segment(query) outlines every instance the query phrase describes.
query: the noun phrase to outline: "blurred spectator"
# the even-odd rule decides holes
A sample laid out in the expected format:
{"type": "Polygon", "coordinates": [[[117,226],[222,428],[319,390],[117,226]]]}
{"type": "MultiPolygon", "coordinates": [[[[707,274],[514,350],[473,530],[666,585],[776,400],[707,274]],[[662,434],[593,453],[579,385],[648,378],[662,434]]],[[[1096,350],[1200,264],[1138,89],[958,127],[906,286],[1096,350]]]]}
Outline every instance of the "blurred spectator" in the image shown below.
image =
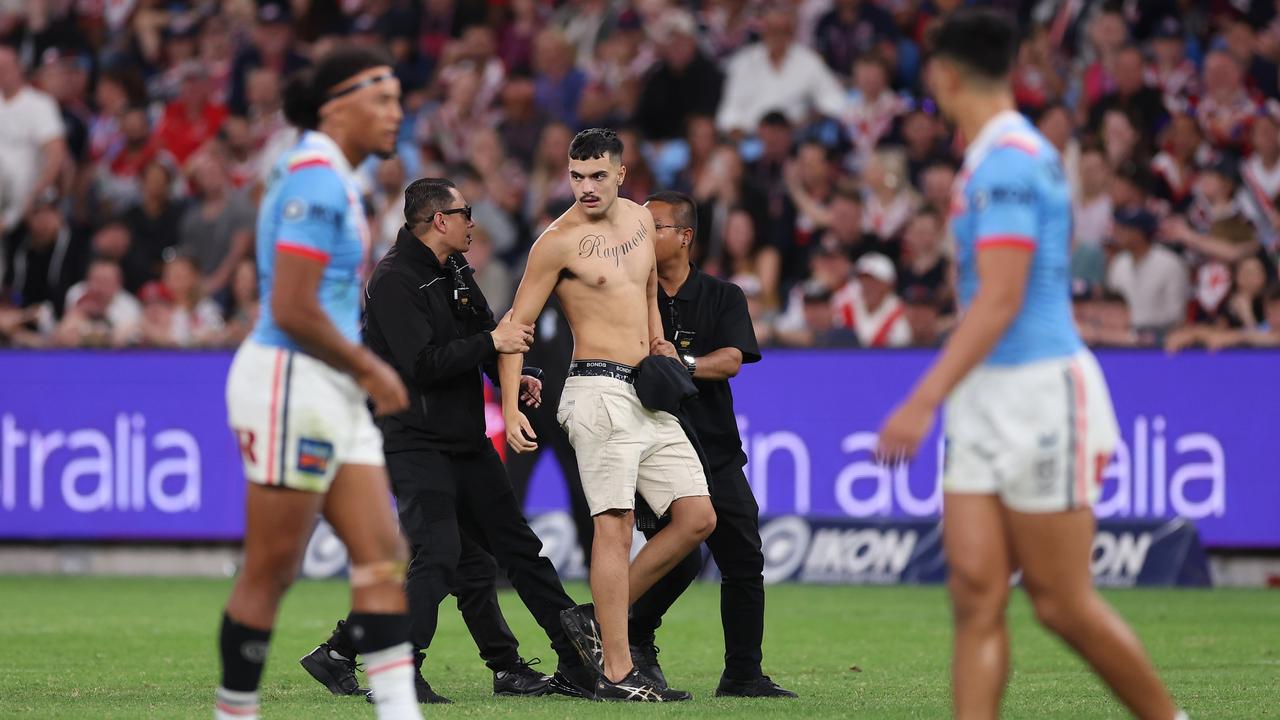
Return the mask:
{"type": "Polygon", "coordinates": [[[1070,112],[1063,104],[1054,103],[1043,108],[1036,119],[1037,128],[1054,147],[1058,151],[1063,168],[1074,194],[1079,192],[1080,156],[1082,152],[1082,145],[1074,135],[1074,127],[1070,112]]]}
{"type": "Polygon", "coordinates": [[[833,72],[843,75],[853,69],[856,76],[855,59],[875,51],[890,51],[899,33],[892,17],[876,3],[868,0],[834,0],[834,7],[820,19],[814,32],[814,47],[833,72]]]}
{"type": "Polygon", "coordinates": [[[580,100],[587,81],[586,74],[575,66],[573,47],[563,34],[553,29],[547,29],[538,34],[535,45],[534,66],[537,74],[535,81],[535,100],[538,108],[552,118],[571,127],[577,126],[577,113],[580,100]]]}
{"type": "Polygon", "coordinates": [[[76,165],[82,164],[88,156],[88,130],[92,112],[87,102],[88,90],[88,77],[87,68],[89,61],[75,53],[50,47],[42,53],[39,66],[34,75],[34,84],[57,103],[63,123],[65,141],[69,158],[76,165]]]}
{"type": "Polygon", "coordinates": [[[531,76],[519,74],[509,76],[500,96],[500,120],[496,125],[503,145],[513,158],[527,171],[532,167],[542,132],[549,120],[535,102],[536,87],[531,76]]]}
{"type": "Polygon", "coordinates": [[[478,223],[473,227],[471,243],[465,254],[468,263],[475,274],[475,280],[484,296],[488,301],[496,317],[500,317],[510,308],[515,290],[515,279],[511,271],[494,254],[494,247],[487,232],[483,226],[478,223]]]}
{"type": "Polygon", "coordinates": [[[1078,248],[1084,246],[1099,247],[1110,234],[1113,214],[1112,198],[1110,194],[1111,170],[1101,149],[1094,145],[1082,150],[1080,158],[1080,187],[1073,204],[1073,247],[1078,248]]]}
{"type": "Polygon", "coordinates": [[[1100,101],[1115,83],[1114,73],[1117,57],[1127,41],[1129,33],[1120,8],[1115,5],[1105,5],[1088,21],[1087,36],[1090,61],[1085,67],[1080,79],[1083,85],[1083,101],[1086,107],[1091,107],[1100,101]]]}
{"type": "Polygon", "coordinates": [[[212,102],[208,70],[195,61],[182,67],[180,91],[177,98],[166,106],[163,116],[155,130],[156,142],[181,165],[207,142],[214,138],[227,116],[227,107],[212,102]]]}
{"type": "Polygon", "coordinates": [[[450,167],[448,175],[457,185],[458,190],[472,207],[472,216],[476,225],[484,230],[486,237],[486,242],[490,244],[492,252],[505,255],[513,252],[516,248],[519,230],[513,218],[488,192],[488,186],[477,170],[468,163],[450,167]]]}
{"type": "Polygon", "coordinates": [[[237,347],[251,332],[257,321],[259,313],[258,279],[256,264],[252,258],[243,258],[236,267],[230,287],[230,305],[226,315],[225,326],[215,344],[224,347],[237,347]]]}
{"type": "Polygon", "coordinates": [[[244,193],[235,191],[231,185],[225,162],[214,154],[205,154],[194,163],[192,181],[195,188],[197,200],[183,215],[179,231],[179,251],[195,262],[199,274],[204,274],[204,291],[211,294],[219,292],[227,285],[236,266],[252,249],[255,212],[244,193]]]}
{"type": "Polygon", "coordinates": [[[1241,166],[1242,186],[1239,193],[1240,204],[1257,227],[1270,226],[1274,234],[1277,223],[1273,220],[1277,201],[1280,197],[1280,101],[1271,100],[1267,105],[1268,112],[1260,115],[1253,121],[1250,135],[1252,152],[1241,166]]]}
{"type": "Polygon", "coordinates": [[[1223,34],[1224,49],[1234,57],[1244,73],[1248,87],[1261,95],[1275,97],[1280,90],[1277,86],[1278,70],[1277,64],[1263,55],[1254,29],[1244,17],[1236,17],[1227,21],[1223,34]]]}
{"type": "Polygon", "coordinates": [[[1129,115],[1122,111],[1114,108],[1107,111],[1102,117],[1100,136],[1108,165],[1114,170],[1127,163],[1146,164],[1149,158],[1145,152],[1139,135],[1129,115]]]}
{"type": "Polygon", "coordinates": [[[68,289],[65,305],[67,311],[54,333],[54,344],[64,347],[122,347],[131,343],[140,327],[142,312],[141,303],[123,288],[123,273],[117,261],[99,257],[89,264],[86,279],[68,289]]]}
{"type": "Polygon", "coordinates": [[[259,160],[252,138],[250,125],[244,116],[232,115],[227,118],[220,129],[215,142],[206,147],[212,152],[219,154],[225,163],[232,188],[237,189],[247,188],[256,182],[260,171],[259,160]]]}
{"type": "Polygon", "coordinates": [[[524,211],[525,219],[535,230],[533,235],[539,235],[543,227],[569,207],[576,199],[567,173],[569,148],[574,132],[565,124],[555,122],[545,126],[541,135],[534,164],[530,173],[524,211]]]}
{"type": "Polygon", "coordinates": [[[200,275],[197,263],[193,258],[180,254],[165,263],[160,283],[147,283],[140,291],[139,298],[145,305],[142,339],[144,344],[157,347],[204,347],[216,344],[223,330],[222,314],[216,303],[205,295],[201,288],[200,275]]]}
{"type": "Polygon", "coordinates": [[[634,120],[647,139],[659,141],[683,137],[693,116],[713,116],[719,104],[723,77],[719,69],[697,47],[695,20],[686,11],[671,10],[664,14],[658,31],[660,59],[645,78],[634,120]]]}
{"type": "Polygon", "coordinates": [[[616,26],[618,19],[614,4],[605,0],[566,0],[550,18],[550,23],[561,32],[566,42],[573,48],[575,64],[582,67],[588,66],[593,60],[596,46],[603,41],[616,26]]]}
{"type": "Polygon", "coordinates": [[[420,113],[415,134],[417,142],[433,147],[446,164],[464,162],[471,134],[482,128],[492,124],[492,119],[480,95],[481,77],[479,69],[468,63],[448,67],[441,75],[445,96],[443,102],[426,106],[420,113]]]}
{"type": "Polygon", "coordinates": [[[783,172],[787,190],[792,203],[798,209],[795,223],[796,243],[807,246],[815,233],[829,226],[831,222],[829,207],[835,192],[835,171],[828,157],[827,148],[816,140],[807,140],[799,145],[794,158],[785,164],[783,172]]]}
{"type": "Polygon", "coordinates": [[[172,199],[174,177],[170,167],[164,162],[153,160],[141,172],[141,200],[123,214],[122,220],[129,230],[131,242],[128,254],[123,263],[126,271],[126,287],[136,293],[144,282],[159,279],[165,252],[178,246],[184,208],[172,199]]]}
{"type": "MultiPolygon", "coordinates": [[[[767,201],[762,189],[747,176],[743,160],[734,145],[726,143],[716,147],[707,161],[699,168],[693,169],[697,174],[690,178],[692,186],[690,193],[698,204],[698,236],[693,247],[696,252],[705,252],[708,258],[718,258],[727,235],[728,218],[735,209],[744,209],[753,220],[753,235],[761,247],[768,245],[777,253],[777,245],[770,243],[766,217],[767,201]]],[[[777,303],[776,272],[772,283],[763,288],[763,300],[768,303],[777,303]]]]}
{"type": "Polygon", "coordinates": [[[248,108],[246,85],[249,73],[254,69],[267,68],[275,72],[278,77],[286,77],[307,65],[309,61],[294,50],[290,6],[288,2],[267,0],[258,4],[256,22],[250,33],[250,43],[241,49],[235,59],[231,79],[228,107],[239,114],[244,114],[248,108]]]}
{"type": "Polygon", "coordinates": [[[905,158],[899,150],[880,150],[868,159],[864,170],[863,179],[866,187],[865,198],[865,211],[863,217],[863,230],[887,241],[894,240],[917,207],[918,200],[908,181],[906,174],[905,158]]]}
{"type": "Polygon", "coordinates": [[[868,157],[890,133],[899,117],[908,110],[908,102],[892,91],[891,84],[891,68],[883,56],[876,54],[864,54],[857,59],[853,66],[853,89],[849,92],[846,106],[839,117],[845,131],[854,144],[860,161],[868,157]]]}
{"type": "Polygon", "coordinates": [[[897,275],[893,262],[887,256],[877,253],[870,253],[860,257],[854,267],[856,282],[849,283],[835,293],[832,302],[837,319],[841,325],[854,331],[862,348],[907,347],[912,342],[911,329],[905,314],[905,307],[896,293],[897,275]]]}
{"type": "Polygon", "coordinates": [[[1188,98],[1199,96],[1199,78],[1195,63],[1187,57],[1185,37],[1181,23],[1176,17],[1165,17],[1159,23],[1150,44],[1152,61],[1145,71],[1145,80],[1147,84],[1161,93],[1166,110],[1171,113],[1189,111],[1188,98]]]}
{"type": "Polygon", "coordinates": [[[1038,111],[1061,100],[1066,89],[1066,71],[1053,46],[1051,36],[1047,28],[1036,25],[1029,37],[1021,44],[1013,75],[1013,82],[1016,104],[1025,111],[1038,111]]]}
{"type": "Polygon", "coordinates": [[[402,161],[397,156],[379,162],[375,174],[375,190],[373,194],[373,220],[370,225],[370,229],[373,234],[373,247],[371,251],[371,262],[376,263],[394,244],[399,231],[404,224],[404,191],[408,184],[402,161]]]}
{"type": "Polygon", "coordinates": [[[786,167],[789,162],[793,143],[792,126],[784,113],[774,111],[766,114],[759,123],[757,134],[760,144],[760,156],[744,168],[746,180],[763,194],[763,223],[759,228],[762,240],[778,248],[782,261],[782,276],[785,283],[793,282],[804,275],[809,247],[797,241],[796,232],[797,211],[788,191],[786,181],[786,167]]]}
{"type": "Polygon", "coordinates": [[[1144,75],[1144,59],[1141,51],[1137,46],[1129,45],[1120,50],[1115,59],[1115,66],[1113,70],[1114,88],[1090,108],[1088,130],[1097,133],[1102,127],[1104,119],[1109,112],[1118,110],[1128,118],[1132,126],[1146,130],[1139,139],[1142,144],[1141,153],[1151,155],[1151,140],[1167,121],[1168,116],[1160,91],[1146,85],[1144,75]]]}
{"type": "Polygon", "coordinates": [[[139,202],[142,196],[142,175],[144,168],[157,157],[158,149],[152,140],[150,122],[145,108],[133,107],[123,112],[119,123],[120,136],[118,144],[109,156],[104,156],[90,179],[96,202],[96,211],[99,217],[118,215],[139,202]]]}
{"type": "Polygon", "coordinates": [[[866,231],[864,200],[864,195],[855,186],[844,184],[837,187],[832,198],[829,209],[830,221],[825,231],[815,244],[832,244],[852,260],[856,260],[866,253],[875,252],[895,258],[900,254],[898,244],[885,241],[880,235],[866,231]]]}
{"type": "Polygon", "coordinates": [[[543,6],[536,0],[512,0],[507,6],[509,14],[502,25],[499,36],[499,54],[508,72],[527,73],[532,69],[533,50],[536,36],[542,24],[541,11],[543,6]]]}
{"type": "MultiPolygon", "coordinates": [[[[519,162],[507,155],[501,136],[489,126],[480,129],[471,136],[468,151],[469,163],[479,174],[487,195],[505,212],[514,216],[520,212],[527,181],[526,173],[519,162]]],[[[504,253],[508,250],[498,242],[499,252],[504,253]]]]}
{"type": "Polygon", "coordinates": [[[897,284],[897,293],[906,303],[932,305],[942,314],[948,313],[953,303],[953,292],[951,286],[952,264],[944,253],[943,244],[944,219],[932,210],[922,209],[910,219],[903,233],[903,257],[899,265],[897,284]]]}
{"type": "Polygon", "coordinates": [[[62,202],[54,189],[48,188],[32,200],[32,206],[24,221],[8,238],[2,295],[19,307],[28,308],[46,303],[50,304],[54,316],[62,316],[67,289],[83,277],[87,266],[88,240],[68,226],[62,202]]]}
{"type": "Polygon", "coordinates": [[[717,116],[717,127],[723,132],[742,136],[753,130],[766,114],[776,111],[784,112],[793,123],[805,123],[816,115],[835,119],[843,110],[843,88],[816,52],[795,42],[795,11],[783,3],[774,3],[767,6],[762,15],[761,40],[738,51],[728,62],[726,83],[717,116]]]}
{"type": "Polygon", "coordinates": [[[1204,92],[1197,107],[1197,117],[1208,141],[1220,150],[1240,151],[1246,141],[1248,124],[1257,113],[1258,105],[1244,84],[1244,74],[1238,60],[1227,51],[1217,50],[1209,53],[1204,62],[1203,77],[1204,92]]]}
{"type": "Polygon", "coordinates": [[[920,182],[923,206],[931,210],[942,218],[950,217],[953,189],[956,173],[956,167],[952,161],[945,159],[938,159],[926,166],[921,173],[920,182]]]}
{"type": "Polygon", "coordinates": [[[1073,312],[1077,328],[1083,341],[1091,346],[1114,347],[1134,347],[1140,342],[1131,325],[1129,305],[1124,297],[1114,293],[1109,293],[1098,296],[1077,296],[1073,304],[1073,312]]]}
{"type": "Polygon", "coordinates": [[[1156,193],[1170,204],[1172,208],[1183,212],[1191,202],[1198,168],[1204,161],[1204,148],[1199,126],[1193,117],[1182,113],[1173,116],[1162,137],[1161,150],[1152,161],[1152,168],[1156,177],[1156,193]]]}
{"type": "Polygon", "coordinates": [[[801,323],[794,328],[778,331],[777,338],[782,344],[799,347],[816,347],[820,348],[843,347],[856,347],[859,339],[850,328],[837,324],[832,311],[832,290],[823,283],[811,280],[797,289],[795,302],[799,304],[801,323]]]}
{"type": "Polygon", "coordinates": [[[940,161],[948,162],[949,152],[945,144],[945,132],[939,120],[932,113],[917,107],[901,118],[901,134],[907,166],[907,180],[914,187],[923,189],[923,173],[927,168],[940,161]]]}
{"type": "Polygon", "coordinates": [[[1261,249],[1255,228],[1245,215],[1237,201],[1239,178],[1236,158],[1225,156],[1202,170],[1198,182],[1198,197],[1185,218],[1179,216],[1169,220],[1164,231],[1170,239],[1207,258],[1229,264],[1256,253],[1261,249]]]}
{"type": "Polygon", "coordinates": [[[1182,323],[1189,294],[1187,268],[1179,257],[1165,246],[1154,242],[1157,225],[1155,217],[1144,210],[1116,212],[1114,237],[1119,253],[1112,261],[1107,276],[1108,288],[1124,297],[1129,307],[1133,327],[1140,337],[1151,339],[1143,344],[1161,343],[1166,333],[1182,323]]]}
{"type": "MultiPolygon", "coordinates": [[[[808,276],[788,288],[786,304],[776,324],[780,339],[791,338],[788,344],[797,344],[796,339],[804,336],[808,326],[806,319],[805,296],[814,292],[815,288],[822,287],[834,295],[852,281],[853,267],[851,259],[834,241],[825,239],[811,247],[808,258],[808,276]]],[[[826,303],[828,314],[835,318],[835,313],[829,295],[826,303]]]]}
{"type": "Polygon", "coordinates": [[[766,307],[775,307],[777,302],[779,267],[779,256],[775,248],[760,245],[757,238],[754,218],[746,209],[739,207],[731,210],[726,219],[722,253],[707,264],[705,269],[745,289],[750,288],[756,289],[760,301],[766,307]]]}
{"type": "Polygon", "coordinates": [[[699,28],[702,41],[711,57],[721,64],[746,44],[751,36],[758,29],[757,4],[749,0],[710,0],[701,7],[699,14],[699,28]]]}
{"type": "Polygon", "coordinates": [[[7,233],[31,212],[33,199],[55,187],[67,156],[64,125],[57,104],[49,95],[27,84],[17,52],[13,47],[0,45],[0,142],[5,150],[0,156],[0,230],[7,233]]]}

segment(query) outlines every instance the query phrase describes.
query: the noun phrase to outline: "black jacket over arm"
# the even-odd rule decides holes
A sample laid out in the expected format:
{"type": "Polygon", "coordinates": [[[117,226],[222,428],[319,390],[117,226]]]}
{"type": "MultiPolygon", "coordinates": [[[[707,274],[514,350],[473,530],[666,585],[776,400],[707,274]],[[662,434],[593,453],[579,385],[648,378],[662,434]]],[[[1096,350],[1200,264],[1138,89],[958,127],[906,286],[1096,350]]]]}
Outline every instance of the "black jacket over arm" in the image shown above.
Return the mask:
{"type": "Polygon", "coordinates": [[[462,254],[452,254],[445,265],[404,227],[395,244],[375,268],[366,288],[365,344],[397,370],[409,390],[411,403],[408,411],[380,419],[386,452],[427,449],[466,451],[480,450],[486,443],[482,369],[495,378],[497,354],[489,332],[496,327],[495,319],[462,254]]]}

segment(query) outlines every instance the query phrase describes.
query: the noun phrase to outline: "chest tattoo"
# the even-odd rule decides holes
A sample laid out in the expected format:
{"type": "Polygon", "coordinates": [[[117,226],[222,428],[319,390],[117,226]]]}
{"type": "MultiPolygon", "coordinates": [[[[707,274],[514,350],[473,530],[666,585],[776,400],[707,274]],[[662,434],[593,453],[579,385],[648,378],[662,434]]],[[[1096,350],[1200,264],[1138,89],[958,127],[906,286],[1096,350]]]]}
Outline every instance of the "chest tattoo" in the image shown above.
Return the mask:
{"type": "Polygon", "coordinates": [[[639,223],[639,227],[633,236],[626,242],[615,245],[606,245],[606,239],[603,235],[595,234],[586,235],[579,242],[579,256],[584,259],[593,256],[607,260],[613,260],[616,267],[620,265],[620,260],[641,245],[647,239],[647,231],[643,223],[639,223]]]}

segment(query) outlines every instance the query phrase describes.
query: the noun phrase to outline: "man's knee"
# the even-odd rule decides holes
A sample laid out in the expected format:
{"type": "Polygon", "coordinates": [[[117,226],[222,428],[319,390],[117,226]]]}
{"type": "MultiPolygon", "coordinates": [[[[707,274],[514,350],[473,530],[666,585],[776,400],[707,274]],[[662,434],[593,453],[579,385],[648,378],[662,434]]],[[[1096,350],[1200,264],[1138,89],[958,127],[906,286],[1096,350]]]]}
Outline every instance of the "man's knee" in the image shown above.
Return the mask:
{"type": "Polygon", "coordinates": [[[629,545],[634,529],[634,513],[629,509],[610,509],[593,516],[594,532],[595,543],[606,542],[624,542],[629,545]]]}
{"type": "Polygon", "coordinates": [[[1088,603],[1085,599],[1068,596],[1062,593],[1039,590],[1030,593],[1034,611],[1039,622],[1051,631],[1061,636],[1069,636],[1081,625],[1088,603]]]}
{"type": "Polygon", "coordinates": [[[962,563],[957,563],[950,566],[948,578],[948,589],[951,597],[955,619],[958,624],[972,625],[1000,624],[1003,620],[1008,598],[1008,579],[995,577],[976,568],[967,567],[962,563]]]}
{"type": "Polygon", "coordinates": [[[684,532],[692,536],[699,542],[705,541],[715,530],[717,520],[715,511],[708,497],[703,496],[678,499],[672,508],[673,523],[679,523],[684,532]]]}

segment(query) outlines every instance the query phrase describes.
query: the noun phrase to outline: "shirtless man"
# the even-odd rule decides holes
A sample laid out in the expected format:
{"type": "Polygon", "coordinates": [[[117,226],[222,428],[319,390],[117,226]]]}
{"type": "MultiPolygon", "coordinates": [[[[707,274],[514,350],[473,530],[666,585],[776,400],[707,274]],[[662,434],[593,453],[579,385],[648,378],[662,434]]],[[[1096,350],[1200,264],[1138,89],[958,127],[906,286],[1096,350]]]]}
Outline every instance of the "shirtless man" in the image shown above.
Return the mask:
{"type": "MultiPolygon", "coordinates": [[[[667,701],[691,699],[690,693],[664,689],[633,667],[628,644],[627,617],[629,605],[710,535],[716,523],[703,470],[693,448],[673,415],[643,408],[633,387],[635,366],[650,354],[669,354],[656,301],[657,284],[653,218],[646,208],[617,196],[626,172],[620,161],[624,145],[611,130],[589,129],[578,134],[570,145],[568,167],[577,202],[547,229],[532,248],[507,322],[534,324],[553,290],[565,311],[575,339],[573,358],[557,416],[575,449],[595,530],[589,582],[594,602],[562,612],[565,628],[584,659],[601,674],[596,684],[597,700],[667,701]],[[670,511],[671,523],[649,541],[629,566],[635,496],[638,492],[659,517],[670,511]]],[[[518,454],[536,449],[536,437],[527,418],[517,408],[522,354],[500,355],[499,367],[508,442],[518,454]]]]}

